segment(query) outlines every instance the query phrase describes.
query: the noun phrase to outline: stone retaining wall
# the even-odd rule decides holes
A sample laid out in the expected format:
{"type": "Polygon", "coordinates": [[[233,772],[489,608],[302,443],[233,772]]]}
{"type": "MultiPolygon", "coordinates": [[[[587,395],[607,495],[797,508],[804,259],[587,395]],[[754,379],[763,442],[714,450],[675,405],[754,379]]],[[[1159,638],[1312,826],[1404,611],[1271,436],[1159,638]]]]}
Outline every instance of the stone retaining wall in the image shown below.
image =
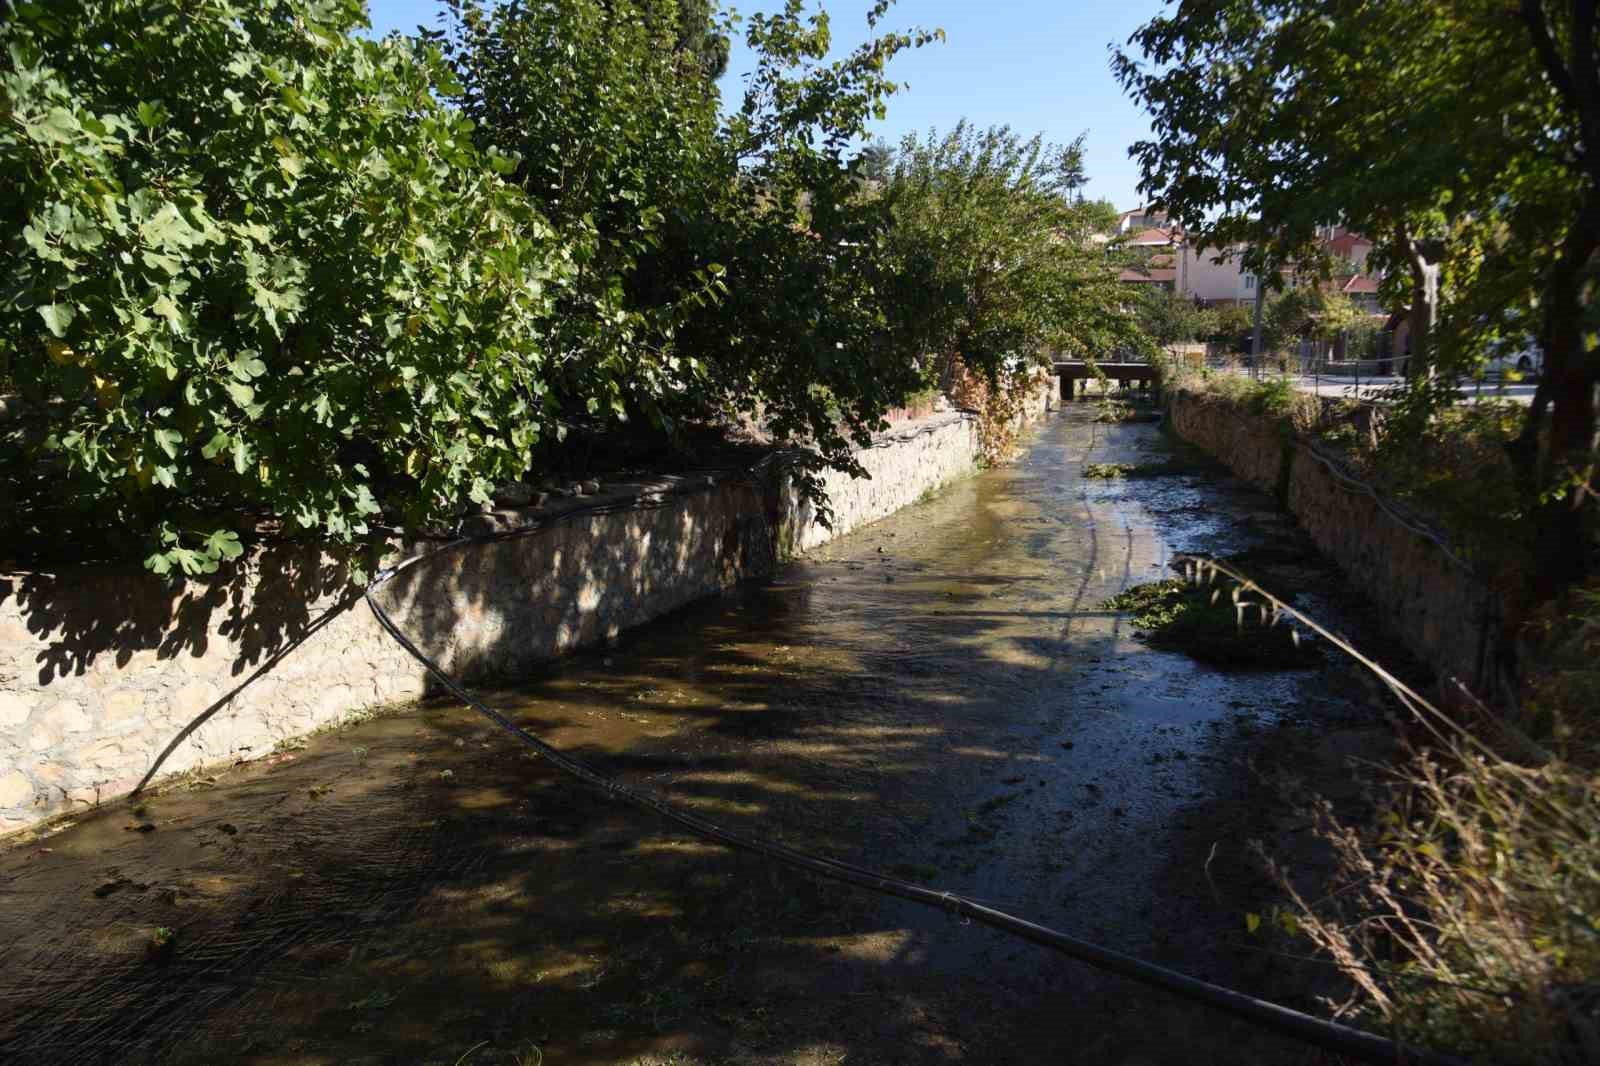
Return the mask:
{"type": "Polygon", "coordinates": [[[1434,541],[1416,530],[1417,523],[1396,518],[1402,509],[1336,477],[1310,443],[1295,438],[1270,421],[1217,397],[1174,388],[1166,396],[1171,428],[1181,437],[1215,456],[1242,478],[1274,494],[1308,532],[1320,551],[1339,566],[1351,583],[1379,607],[1389,630],[1408,650],[1444,677],[1455,677],[1477,692],[1493,693],[1498,688],[1497,665],[1508,660],[1510,623],[1492,582],[1451,560],[1434,541]]]}
{"type": "MultiPolygon", "coordinates": [[[[419,697],[426,687],[422,670],[377,624],[342,567],[313,548],[278,545],[211,579],[173,588],[145,573],[84,569],[56,573],[0,572],[0,833],[123,795],[154,775],[267,754],[276,744],[363,709],[419,697]]],[[[790,486],[774,493],[721,473],[604,485],[599,496],[483,517],[486,524],[512,526],[600,501],[617,505],[614,512],[579,517],[546,533],[459,550],[404,571],[385,588],[392,615],[421,648],[461,677],[509,676],[583,645],[594,644],[746,578],[769,574],[782,553],[807,549],[887,515],[944,484],[974,471],[979,452],[972,417],[953,411],[903,423],[857,454],[871,479],[855,480],[831,472],[823,477],[833,508],[833,530],[823,528],[790,486]]],[[[1048,388],[1029,405],[1028,418],[1048,409],[1048,388]]]]}

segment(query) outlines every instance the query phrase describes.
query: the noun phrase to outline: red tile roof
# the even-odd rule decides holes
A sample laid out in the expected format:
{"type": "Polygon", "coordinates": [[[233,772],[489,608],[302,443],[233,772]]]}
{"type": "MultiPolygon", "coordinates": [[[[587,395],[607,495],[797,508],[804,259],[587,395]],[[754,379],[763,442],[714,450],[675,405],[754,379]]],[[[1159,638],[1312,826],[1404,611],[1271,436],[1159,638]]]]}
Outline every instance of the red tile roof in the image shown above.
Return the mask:
{"type": "Polygon", "coordinates": [[[1173,235],[1171,231],[1159,228],[1147,228],[1129,238],[1132,245],[1168,245],[1173,243],[1173,235]]]}
{"type": "Polygon", "coordinates": [[[1120,272],[1119,281],[1141,283],[1159,283],[1176,282],[1176,269],[1171,267],[1154,267],[1144,271],[1133,269],[1126,269],[1120,272]]]}
{"type": "Polygon", "coordinates": [[[1370,249],[1372,245],[1371,241],[1357,234],[1344,232],[1324,243],[1328,250],[1334,254],[1347,257],[1352,257],[1357,247],[1363,246],[1370,249]]]}
{"type": "Polygon", "coordinates": [[[1362,274],[1352,275],[1341,287],[1340,291],[1349,294],[1376,294],[1379,290],[1379,280],[1373,276],[1362,274]]]}

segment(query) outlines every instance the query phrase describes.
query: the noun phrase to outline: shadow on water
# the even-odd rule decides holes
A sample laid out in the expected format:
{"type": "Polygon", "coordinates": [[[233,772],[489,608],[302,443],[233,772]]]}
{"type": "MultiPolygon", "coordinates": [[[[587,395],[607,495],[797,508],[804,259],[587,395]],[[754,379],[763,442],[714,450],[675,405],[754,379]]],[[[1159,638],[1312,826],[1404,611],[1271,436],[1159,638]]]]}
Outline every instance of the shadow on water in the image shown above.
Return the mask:
{"type": "MultiPolygon", "coordinates": [[[[1179,1061],[1312,1061],[1242,1027],[933,913],[828,885],[702,843],[567,781],[467,710],[431,703],[312,739],[302,748],[94,815],[0,859],[0,1056],[9,1062],[533,1062],[567,1063],[1179,1061]]],[[[1240,738],[1322,700],[1328,675],[1222,675],[1137,643],[1125,619],[1097,605],[1123,587],[1162,576],[1174,550],[1226,551],[1294,538],[1267,499],[1209,473],[1109,484],[1084,481],[1080,466],[1161,448],[1154,426],[1097,426],[1072,413],[1043,425],[1021,463],[989,472],[814,553],[767,584],[743,586],[541,672],[489,700],[562,748],[720,822],[1000,903],[1039,920],[1191,971],[1228,976],[1231,956],[1216,945],[1218,891],[1176,863],[1199,840],[1238,864],[1253,823],[1219,824],[1215,806],[1236,796],[1240,738]]]]}

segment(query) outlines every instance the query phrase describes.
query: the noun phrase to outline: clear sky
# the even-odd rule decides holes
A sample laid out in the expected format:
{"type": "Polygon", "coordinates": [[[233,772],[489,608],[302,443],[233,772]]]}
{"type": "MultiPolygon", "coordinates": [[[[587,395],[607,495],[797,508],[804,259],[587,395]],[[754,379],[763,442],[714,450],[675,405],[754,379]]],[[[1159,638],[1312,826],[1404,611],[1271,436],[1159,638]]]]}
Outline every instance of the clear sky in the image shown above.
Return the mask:
{"type": "MultiPolygon", "coordinates": [[[[893,76],[911,87],[891,100],[887,119],[873,131],[893,143],[908,131],[946,130],[963,116],[982,126],[1006,124],[1025,134],[1039,133],[1063,143],[1086,131],[1087,196],[1108,198],[1120,208],[1137,206],[1137,168],[1127,156],[1127,146],[1149,133],[1143,112],[1126,99],[1109,70],[1109,43],[1123,44],[1138,26],[1165,6],[1164,0],[900,0],[880,29],[900,29],[915,26],[945,29],[947,41],[913,53],[903,53],[890,68],[893,76]]],[[[437,0],[368,0],[375,31],[413,31],[419,23],[434,24],[438,9],[437,0]]],[[[836,52],[842,53],[866,38],[865,14],[872,0],[826,0],[836,52]]],[[[752,63],[738,36],[722,87],[725,100],[736,103],[742,92],[739,77],[752,63]]],[[[745,12],[773,10],[777,1],[733,3],[745,12]]]]}

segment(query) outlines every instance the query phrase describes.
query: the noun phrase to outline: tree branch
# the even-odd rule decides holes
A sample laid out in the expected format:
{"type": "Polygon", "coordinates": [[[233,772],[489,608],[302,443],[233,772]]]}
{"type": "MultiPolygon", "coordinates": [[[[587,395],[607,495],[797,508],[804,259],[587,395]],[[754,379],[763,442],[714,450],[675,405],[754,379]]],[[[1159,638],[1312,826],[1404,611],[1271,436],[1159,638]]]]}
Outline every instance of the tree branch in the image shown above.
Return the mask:
{"type": "Polygon", "coordinates": [[[1563,63],[1546,21],[1543,0],[1521,0],[1520,14],[1533,39],[1534,48],[1545,68],[1547,75],[1558,90],[1576,110],[1579,106],[1571,76],[1563,63]]]}
{"type": "MultiPolygon", "coordinates": [[[[1597,68],[1595,37],[1596,9],[1594,0],[1573,0],[1572,61],[1570,66],[1586,148],[1594,146],[1600,139],[1600,72],[1597,68]]],[[[1591,170],[1591,174],[1600,182],[1600,171],[1591,170]]]]}

